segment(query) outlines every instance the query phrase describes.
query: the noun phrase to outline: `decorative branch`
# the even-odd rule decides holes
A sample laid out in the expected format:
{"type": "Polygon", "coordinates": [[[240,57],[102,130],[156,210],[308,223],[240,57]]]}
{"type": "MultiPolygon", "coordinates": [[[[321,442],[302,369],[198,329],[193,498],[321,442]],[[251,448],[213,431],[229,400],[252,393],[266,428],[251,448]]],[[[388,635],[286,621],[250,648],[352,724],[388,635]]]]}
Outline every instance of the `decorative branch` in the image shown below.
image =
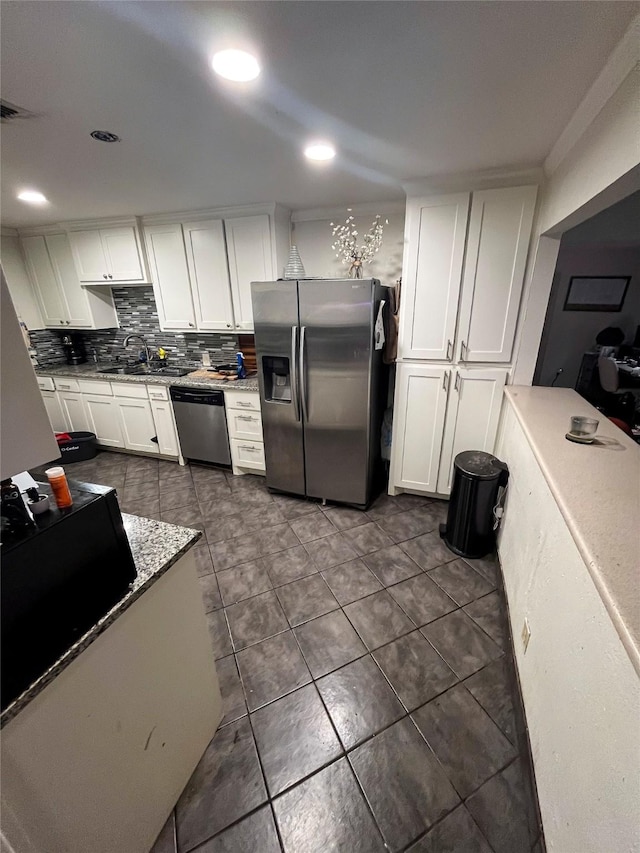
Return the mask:
{"type": "MultiPolygon", "coordinates": [[[[375,254],[379,251],[382,241],[384,224],[388,224],[388,218],[382,224],[380,215],[376,215],[369,230],[362,236],[362,243],[358,246],[358,232],[355,226],[354,215],[349,215],[343,224],[330,223],[334,240],[332,246],[337,258],[341,258],[343,262],[349,266],[349,276],[357,278],[362,278],[362,265],[371,261],[375,254]]],[[[351,208],[346,211],[351,214],[351,208]]]]}

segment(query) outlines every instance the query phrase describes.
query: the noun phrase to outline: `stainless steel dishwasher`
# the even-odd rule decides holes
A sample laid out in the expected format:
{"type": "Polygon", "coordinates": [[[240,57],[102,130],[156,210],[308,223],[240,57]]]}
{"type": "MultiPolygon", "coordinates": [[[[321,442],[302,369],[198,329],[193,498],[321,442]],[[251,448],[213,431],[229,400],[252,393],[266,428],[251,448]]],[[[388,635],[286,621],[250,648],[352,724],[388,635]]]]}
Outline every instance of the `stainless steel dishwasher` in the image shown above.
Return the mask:
{"type": "Polygon", "coordinates": [[[221,465],[230,465],[231,462],[223,392],[215,390],[209,391],[178,387],[171,387],[170,392],[182,454],[185,458],[204,461],[221,465]]]}

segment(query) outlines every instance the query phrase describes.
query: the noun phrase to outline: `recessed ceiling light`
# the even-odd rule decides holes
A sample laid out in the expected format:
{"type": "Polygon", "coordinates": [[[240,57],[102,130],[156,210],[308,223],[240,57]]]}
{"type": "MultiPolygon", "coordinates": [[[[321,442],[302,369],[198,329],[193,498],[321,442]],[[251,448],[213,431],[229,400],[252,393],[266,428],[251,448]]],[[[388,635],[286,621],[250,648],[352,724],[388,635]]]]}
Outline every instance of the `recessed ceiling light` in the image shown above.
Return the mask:
{"type": "Polygon", "coordinates": [[[326,142],[315,142],[308,144],[304,151],[305,156],[309,159],[317,161],[325,161],[333,159],[335,157],[336,153],[334,146],[326,142]]]}
{"type": "Polygon", "coordinates": [[[110,143],[120,141],[120,137],[112,132],[98,130],[94,130],[89,134],[92,138],[98,141],[106,142],[110,143]]]}
{"type": "Polygon", "coordinates": [[[226,79],[238,82],[246,82],[257,78],[261,71],[260,65],[255,57],[251,54],[245,51],[236,49],[228,49],[217,52],[213,57],[212,62],[213,70],[219,75],[226,79]]]}
{"type": "Polygon", "coordinates": [[[17,194],[18,199],[31,204],[40,205],[48,203],[48,199],[40,192],[32,190],[25,190],[17,194]]]}

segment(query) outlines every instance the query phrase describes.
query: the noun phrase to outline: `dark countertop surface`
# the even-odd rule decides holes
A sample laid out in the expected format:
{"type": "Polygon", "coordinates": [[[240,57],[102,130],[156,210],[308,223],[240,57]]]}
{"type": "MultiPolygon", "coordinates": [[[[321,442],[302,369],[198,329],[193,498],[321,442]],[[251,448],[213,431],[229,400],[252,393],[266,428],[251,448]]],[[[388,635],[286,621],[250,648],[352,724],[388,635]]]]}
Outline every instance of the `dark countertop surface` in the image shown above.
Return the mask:
{"type": "Polygon", "coordinates": [[[105,630],[111,625],[182,556],[193,546],[203,534],[199,531],[123,513],[123,519],[137,571],[137,576],[129,589],[116,605],[110,610],[88,631],[79,639],[44,673],[7,707],[0,717],[0,728],[4,727],[22,710],[105,630]]]}
{"type": "MultiPolygon", "coordinates": [[[[104,369],[118,366],[113,363],[87,363],[80,365],[56,364],[48,366],[41,366],[36,369],[36,375],[44,376],[72,377],[78,379],[92,379],[105,381],[126,382],[195,388],[209,390],[213,389],[228,390],[251,391],[257,392],[259,388],[257,375],[241,380],[230,381],[215,379],[190,378],[189,374],[182,377],[173,377],[148,374],[139,375],[113,374],[104,373],[104,369]]],[[[192,368],[194,372],[202,368],[192,368]]]]}

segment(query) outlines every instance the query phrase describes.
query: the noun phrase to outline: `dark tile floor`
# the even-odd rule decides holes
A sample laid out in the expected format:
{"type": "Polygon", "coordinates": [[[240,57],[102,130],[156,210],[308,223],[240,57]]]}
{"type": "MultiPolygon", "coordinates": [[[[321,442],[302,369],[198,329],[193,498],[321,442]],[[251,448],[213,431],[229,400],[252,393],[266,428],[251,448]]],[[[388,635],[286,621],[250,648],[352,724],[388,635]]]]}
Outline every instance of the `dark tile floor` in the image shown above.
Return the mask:
{"type": "Polygon", "coordinates": [[[444,547],[436,531],[447,505],[414,496],[380,497],[367,513],[268,493],[261,477],[235,477],[222,471],[104,452],[93,461],[66,466],[70,476],[117,487],[123,511],[202,529],[205,537],[194,549],[224,703],[224,718],[155,845],[152,853],[300,853],[402,851],[409,853],[515,853],[543,849],[530,777],[524,728],[519,712],[499,571],[493,558],[476,561],[458,559],[444,547]]]}

